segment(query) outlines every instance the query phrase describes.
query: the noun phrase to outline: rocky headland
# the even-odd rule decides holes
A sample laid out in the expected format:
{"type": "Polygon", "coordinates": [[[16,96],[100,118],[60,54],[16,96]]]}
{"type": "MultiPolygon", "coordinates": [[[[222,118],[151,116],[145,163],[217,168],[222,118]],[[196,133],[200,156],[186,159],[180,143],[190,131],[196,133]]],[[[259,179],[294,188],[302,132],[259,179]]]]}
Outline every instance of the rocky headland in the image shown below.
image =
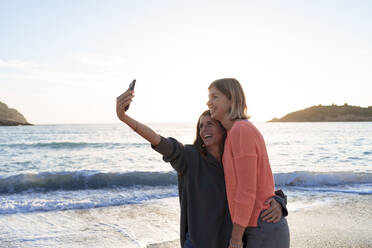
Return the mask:
{"type": "Polygon", "coordinates": [[[357,106],[353,106],[346,104],[340,106],[336,105],[322,106],[324,105],[313,106],[305,109],[290,113],[279,119],[275,118],[268,122],[332,122],[367,121],[372,121],[372,106],[367,107],[365,108],[357,106]]]}
{"type": "Polygon", "coordinates": [[[29,123],[28,123],[24,116],[15,109],[10,108],[4,103],[0,102],[0,126],[8,126],[27,125],[33,125],[29,123]]]}

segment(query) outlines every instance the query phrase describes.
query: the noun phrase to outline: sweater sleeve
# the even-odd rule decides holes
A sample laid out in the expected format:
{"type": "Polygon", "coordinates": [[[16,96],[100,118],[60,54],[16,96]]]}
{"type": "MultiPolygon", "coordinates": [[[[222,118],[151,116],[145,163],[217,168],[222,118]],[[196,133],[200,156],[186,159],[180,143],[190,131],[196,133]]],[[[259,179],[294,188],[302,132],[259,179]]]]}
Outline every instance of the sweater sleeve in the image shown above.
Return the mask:
{"type": "Polygon", "coordinates": [[[234,201],[234,216],[232,216],[233,223],[239,224],[244,227],[247,227],[251,217],[256,198],[257,170],[258,150],[256,134],[252,128],[246,125],[241,125],[234,129],[231,134],[232,140],[231,146],[234,164],[234,167],[237,184],[236,193],[234,201]]]}
{"type": "Polygon", "coordinates": [[[155,146],[151,145],[152,148],[156,151],[163,155],[163,160],[166,162],[170,162],[173,168],[177,171],[179,175],[183,175],[185,173],[186,169],[185,155],[185,150],[184,145],[177,141],[176,139],[172,138],[165,138],[161,136],[161,139],[159,144],[155,146]]]}

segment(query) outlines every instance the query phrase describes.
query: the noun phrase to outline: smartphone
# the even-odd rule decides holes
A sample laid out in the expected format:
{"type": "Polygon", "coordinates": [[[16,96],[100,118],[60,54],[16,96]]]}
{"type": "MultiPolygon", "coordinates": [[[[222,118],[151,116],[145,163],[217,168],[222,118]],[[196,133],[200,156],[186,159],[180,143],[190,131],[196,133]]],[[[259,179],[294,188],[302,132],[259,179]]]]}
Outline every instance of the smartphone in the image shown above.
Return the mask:
{"type": "Polygon", "coordinates": [[[136,83],[136,79],[135,79],[130,83],[129,88],[130,90],[134,90],[135,85],[136,83]]]}
{"type": "MultiPolygon", "coordinates": [[[[130,90],[134,90],[135,85],[136,83],[136,79],[135,79],[130,83],[129,88],[130,90]]],[[[129,105],[125,107],[125,111],[127,111],[129,109],[130,103],[129,105]]]]}

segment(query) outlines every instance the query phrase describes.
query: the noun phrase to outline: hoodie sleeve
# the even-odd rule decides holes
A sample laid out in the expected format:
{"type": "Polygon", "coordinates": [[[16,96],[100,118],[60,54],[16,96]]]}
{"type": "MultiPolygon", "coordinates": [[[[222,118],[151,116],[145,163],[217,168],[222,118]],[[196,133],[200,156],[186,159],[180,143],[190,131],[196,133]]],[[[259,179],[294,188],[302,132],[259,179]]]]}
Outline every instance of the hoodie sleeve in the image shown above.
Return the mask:
{"type": "Polygon", "coordinates": [[[279,190],[275,191],[275,196],[272,197],[280,204],[282,208],[282,212],[283,216],[288,216],[287,201],[287,197],[282,190],[279,190]]]}
{"type": "Polygon", "coordinates": [[[163,159],[165,162],[169,162],[172,166],[178,173],[179,175],[183,175],[186,171],[185,152],[185,150],[184,145],[177,141],[176,139],[172,138],[165,138],[161,136],[161,140],[159,144],[155,146],[151,145],[152,148],[156,151],[163,155],[163,159]]]}

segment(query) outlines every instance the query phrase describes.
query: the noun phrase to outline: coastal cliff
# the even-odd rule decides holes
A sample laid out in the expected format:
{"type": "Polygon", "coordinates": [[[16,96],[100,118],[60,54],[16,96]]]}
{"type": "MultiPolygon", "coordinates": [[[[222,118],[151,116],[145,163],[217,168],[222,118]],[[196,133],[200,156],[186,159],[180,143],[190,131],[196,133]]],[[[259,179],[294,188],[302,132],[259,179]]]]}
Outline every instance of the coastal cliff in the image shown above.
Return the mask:
{"type": "Polygon", "coordinates": [[[352,106],[345,103],[344,105],[340,106],[335,105],[325,106],[322,105],[314,106],[298,111],[290,113],[279,119],[275,118],[268,122],[337,122],[360,121],[372,121],[372,106],[365,108],[357,106],[352,106]]]}
{"type": "Polygon", "coordinates": [[[15,109],[9,108],[8,107],[5,103],[0,102],[0,126],[7,126],[26,125],[33,125],[29,123],[28,123],[24,116],[15,109]]]}

